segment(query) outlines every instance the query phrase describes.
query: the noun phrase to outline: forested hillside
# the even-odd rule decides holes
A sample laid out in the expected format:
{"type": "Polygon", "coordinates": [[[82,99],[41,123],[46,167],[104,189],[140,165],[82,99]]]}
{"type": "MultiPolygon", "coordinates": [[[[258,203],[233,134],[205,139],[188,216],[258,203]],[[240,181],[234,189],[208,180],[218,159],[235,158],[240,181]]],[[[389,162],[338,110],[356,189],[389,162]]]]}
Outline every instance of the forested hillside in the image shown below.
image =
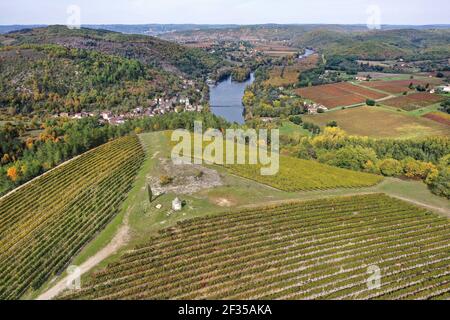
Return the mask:
{"type": "Polygon", "coordinates": [[[450,57],[450,49],[447,44],[450,42],[450,30],[446,29],[442,30],[391,30],[359,32],[353,33],[336,31],[325,29],[320,29],[292,36],[293,41],[296,45],[312,47],[323,50],[326,54],[354,56],[361,59],[369,59],[378,60],[393,59],[402,57],[410,60],[433,59],[444,59],[450,57]]]}
{"type": "Polygon", "coordinates": [[[210,55],[199,49],[188,48],[156,38],[143,35],[129,35],[103,30],[96,30],[83,28],[71,30],[64,26],[52,26],[44,28],[29,29],[3,35],[0,36],[0,44],[5,45],[38,44],[54,44],[72,48],[92,50],[138,60],[144,64],[153,67],[162,68],[167,71],[175,72],[179,74],[183,74],[192,78],[205,76],[211,71],[218,67],[222,62],[219,56],[214,55],[210,55]]]}
{"type": "Polygon", "coordinates": [[[84,110],[114,109],[118,108],[125,109],[147,104],[147,100],[162,92],[170,94],[180,88],[180,79],[166,72],[147,67],[139,61],[106,54],[100,52],[82,49],[71,49],[56,45],[24,45],[17,47],[6,47],[0,48],[0,89],[2,93],[0,97],[0,108],[8,108],[13,112],[28,113],[34,111],[44,111],[50,113],[66,111],[71,112],[77,112],[84,110]]]}
{"type": "Polygon", "coordinates": [[[409,60],[434,59],[444,59],[450,57],[450,49],[447,44],[450,40],[450,30],[444,27],[434,26],[419,28],[404,26],[391,27],[385,26],[380,30],[368,30],[366,25],[256,25],[254,26],[242,26],[238,28],[187,31],[164,34],[163,38],[174,41],[186,41],[190,39],[217,40],[241,40],[259,43],[274,42],[282,42],[293,47],[311,47],[321,51],[327,55],[347,55],[362,59],[386,60],[402,57],[409,60]]]}

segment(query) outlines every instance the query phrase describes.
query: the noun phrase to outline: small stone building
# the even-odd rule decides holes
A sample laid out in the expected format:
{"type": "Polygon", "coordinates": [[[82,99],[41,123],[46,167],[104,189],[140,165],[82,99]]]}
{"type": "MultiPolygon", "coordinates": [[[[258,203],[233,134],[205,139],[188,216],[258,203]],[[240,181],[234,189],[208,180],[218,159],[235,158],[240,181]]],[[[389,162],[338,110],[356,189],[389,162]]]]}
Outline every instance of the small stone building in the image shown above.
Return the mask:
{"type": "Polygon", "coordinates": [[[176,198],[172,201],[172,209],[175,211],[180,211],[182,208],[182,203],[181,201],[178,197],[176,198]]]}

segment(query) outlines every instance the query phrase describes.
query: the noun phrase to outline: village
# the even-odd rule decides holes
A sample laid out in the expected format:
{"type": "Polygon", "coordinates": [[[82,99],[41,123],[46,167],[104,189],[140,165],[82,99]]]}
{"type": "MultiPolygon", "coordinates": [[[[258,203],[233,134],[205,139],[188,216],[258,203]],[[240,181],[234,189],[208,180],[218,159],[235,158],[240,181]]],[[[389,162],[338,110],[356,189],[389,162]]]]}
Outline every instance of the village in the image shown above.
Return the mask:
{"type": "Polygon", "coordinates": [[[126,120],[144,117],[154,117],[154,116],[167,114],[173,112],[179,113],[180,112],[200,112],[203,110],[203,106],[199,104],[191,104],[190,99],[184,96],[179,97],[163,98],[154,98],[149,106],[145,107],[139,106],[128,112],[122,112],[118,114],[111,111],[91,112],[81,112],[75,113],[63,112],[53,115],[54,118],[59,118],[80,119],[90,117],[99,117],[101,123],[108,123],[112,125],[119,125],[124,124],[126,120]]]}

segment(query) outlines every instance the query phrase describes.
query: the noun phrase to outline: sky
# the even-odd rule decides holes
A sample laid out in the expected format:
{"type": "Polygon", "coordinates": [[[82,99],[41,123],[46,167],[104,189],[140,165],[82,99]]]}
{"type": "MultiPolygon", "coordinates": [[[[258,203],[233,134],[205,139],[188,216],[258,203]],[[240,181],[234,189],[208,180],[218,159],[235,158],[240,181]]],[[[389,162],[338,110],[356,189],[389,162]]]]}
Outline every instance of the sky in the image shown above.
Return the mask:
{"type": "Polygon", "coordinates": [[[375,21],[384,24],[409,25],[442,24],[450,24],[450,1],[446,0],[266,0],[37,0],[0,0],[0,25],[19,24],[66,24],[75,18],[80,17],[80,24],[132,24],[167,23],[180,24],[184,23],[207,24],[261,24],[265,23],[298,24],[320,23],[331,24],[364,24],[375,21]]]}

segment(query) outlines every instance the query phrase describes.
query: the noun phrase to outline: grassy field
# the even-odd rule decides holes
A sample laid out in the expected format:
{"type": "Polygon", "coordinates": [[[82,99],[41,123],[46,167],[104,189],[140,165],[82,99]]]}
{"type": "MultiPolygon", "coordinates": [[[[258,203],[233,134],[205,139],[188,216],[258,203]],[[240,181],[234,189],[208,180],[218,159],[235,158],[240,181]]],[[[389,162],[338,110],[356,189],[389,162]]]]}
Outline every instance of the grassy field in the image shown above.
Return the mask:
{"type": "Polygon", "coordinates": [[[446,299],[450,297],[449,273],[450,221],[396,199],[377,194],[289,203],[255,208],[242,209],[232,213],[185,221],[163,231],[157,236],[126,253],[115,263],[95,274],[81,291],[62,297],[66,299],[417,299],[446,299]],[[382,285],[374,288],[368,286],[368,270],[375,266],[382,277],[382,285]]]}
{"type": "Polygon", "coordinates": [[[295,124],[289,121],[284,121],[278,129],[280,130],[280,135],[283,135],[295,138],[302,136],[311,136],[311,132],[298,125],[295,124]]]}
{"type": "Polygon", "coordinates": [[[377,138],[412,138],[425,136],[442,135],[450,135],[450,129],[446,125],[438,123],[428,119],[412,116],[405,113],[400,113],[393,110],[392,111],[377,107],[368,107],[364,106],[355,108],[334,111],[316,115],[309,115],[303,116],[304,120],[314,123],[320,126],[324,126],[331,121],[337,121],[338,125],[348,133],[354,135],[367,136],[377,138]]]}
{"type": "Polygon", "coordinates": [[[90,151],[32,181],[21,188],[0,199],[0,272],[1,276],[0,299],[17,299],[32,289],[39,289],[50,277],[63,270],[76,254],[96,236],[119,212],[120,207],[132,185],[135,175],[143,160],[144,152],[136,137],[121,138],[90,151]]]}

